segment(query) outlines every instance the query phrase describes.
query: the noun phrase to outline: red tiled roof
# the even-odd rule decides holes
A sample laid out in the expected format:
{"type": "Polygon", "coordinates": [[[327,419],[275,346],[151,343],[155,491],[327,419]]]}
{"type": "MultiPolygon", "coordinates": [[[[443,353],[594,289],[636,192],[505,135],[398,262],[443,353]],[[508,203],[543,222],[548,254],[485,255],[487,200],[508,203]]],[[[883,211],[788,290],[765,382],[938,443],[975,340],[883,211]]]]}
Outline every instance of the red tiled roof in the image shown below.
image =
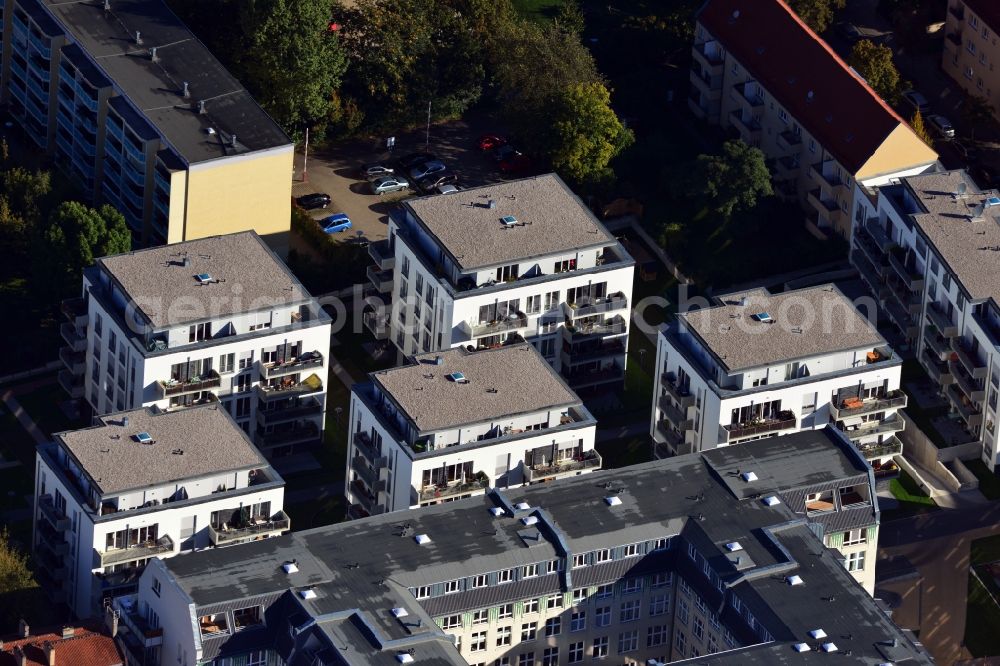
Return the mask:
{"type": "Polygon", "coordinates": [[[28,666],[49,666],[44,644],[51,643],[55,646],[56,666],[121,666],[124,662],[113,639],[109,636],[82,628],[76,628],[73,637],[64,639],[61,633],[49,633],[3,641],[3,647],[0,651],[0,666],[17,666],[18,662],[14,656],[15,649],[20,648],[26,653],[28,666]]]}
{"type": "Polygon", "coordinates": [[[852,72],[848,66],[826,43],[801,21],[783,0],[708,0],[699,15],[699,21],[795,119],[852,173],[857,173],[890,134],[903,121],[871,88],[852,72]]]}
{"type": "Polygon", "coordinates": [[[966,7],[974,13],[983,21],[995,32],[1000,32],[1000,3],[996,0],[965,0],[966,7]]]}

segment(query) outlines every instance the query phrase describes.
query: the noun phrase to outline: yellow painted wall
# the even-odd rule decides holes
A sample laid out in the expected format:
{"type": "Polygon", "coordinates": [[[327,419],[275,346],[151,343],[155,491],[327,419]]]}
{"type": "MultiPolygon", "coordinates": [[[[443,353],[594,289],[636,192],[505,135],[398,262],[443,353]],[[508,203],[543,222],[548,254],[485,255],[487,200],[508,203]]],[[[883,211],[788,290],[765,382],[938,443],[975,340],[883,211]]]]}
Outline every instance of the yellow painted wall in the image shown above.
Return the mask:
{"type": "Polygon", "coordinates": [[[170,205],[168,211],[168,234],[167,243],[171,244],[184,241],[184,206],[187,181],[187,171],[176,171],[171,173],[170,184],[170,205]]]}
{"type": "Polygon", "coordinates": [[[900,123],[890,134],[876,151],[855,175],[856,179],[862,181],[882,175],[893,173],[932,163],[938,159],[938,155],[934,150],[915,135],[908,125],[900,123]]]}
{"type": "MultiPolygon", "coordinates": [[[[282,253],[286,250],[290,225],[293,158],[293,148],[289,146],[284,150],[221,160],[216,164],[197,165],[187,173],[186,224],[182,233],[183,241],[253,229],[274,249],[282,253]]],[[[175,235],[173,209],[178,204],[183,210],[184,198],[178,199],[172,190],[171,201],[171,243],[175,235]]]]}

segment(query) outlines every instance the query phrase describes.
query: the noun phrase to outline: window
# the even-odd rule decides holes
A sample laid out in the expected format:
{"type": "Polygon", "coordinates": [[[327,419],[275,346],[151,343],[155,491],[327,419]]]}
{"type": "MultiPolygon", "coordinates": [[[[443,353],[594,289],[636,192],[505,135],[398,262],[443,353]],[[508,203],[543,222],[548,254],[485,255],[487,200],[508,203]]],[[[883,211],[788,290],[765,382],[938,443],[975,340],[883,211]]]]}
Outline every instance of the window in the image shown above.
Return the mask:
{"type": "Polygon", "coordinates": [[[668,640],[667,627],[666,625],[657,625],[655,626],[650,626],[647,630],[647,647],[652,647],[666,644],[668,640]]]}
{"type": "Polygon", "coordinates": [[[535,598],[524,602],[523,613],[538,613],[539,609],[539,599],[535,598]]]}
{"type": "Polygon", "coordinates": [[[560,291],[553,291],[545,294],[545,302],[544,306],[546,312],[554,309],[558,307],[560,303],[560,291]]]}
{"type": "Polygon", "coordinates": [[[421,586],[414,589],[414,597],[417,599],[424,599],[430,597],[430,586],[421,586]]]}
{"type": "Polygon", "coordinates": [[[584,641],[578,641],[580,642],[570,643],[568,650],[568,663],[575,663],[582,662],[584,657],[584,641]]]}
{"type": "Polygon", "coordinates": [[[846,566],[847,570],[852,572],[859,571],[863,571],[865,567],[865,551],[860,551],[862,552],[849,553],[846,559],[846,566]]]}
{"type": "Polygon", "coordinates": [[[677,614],[677,621],[685,625],[688,621],[689,617],[689,607],[687,601],[682,598],[678,599],[677,614]]]}
{"type": "Polygon", "coordinates": [[[499,627],[497,631],[496,646],[507,646],[511,645],[512,637],[512,628],[509,626],[499,627]]]}
{"type": "Polygon", "coordinates": [[[642,587],[642,578],[635,577],[635,578],[626,579],[623,584],[623,594],[629,594],[641,591],[642,587]]]}
{"type": "Polygon", "coordinates": [[[496,282],[504,282],[516,280],[519,276],[519,264],[513,264],[508,266],[498,267],[496,271],[496,282]]]}
{"type": "Polygon", "coordinates": [[[475,625],[484,624],[488,623],[489,619],[488,609],[481,609],[473,612],[472,619],[472,624],[475,625]]]}
{"type": "Polygon", "coordinates": [[[536,314],[540,312],[541,308],[541,294],[527,297],[525,306],[526,308],[525,312],[528,314],[536,314]]]}
{"type": "Polygon", "coordinates": [[[592,654],[595,659],[608,656],[609,646],[609,636],[601,636],[593,639],[592,648],[592,654]]]}
{"type": "Polygon", "coordinates": [[[604,607],[600,607],[595,610],[595,626],[600,627],[605,627],[610,625],[611,621],[611,606],[606,606],[604,607]]]}
{"type": "Polygon", "coordinates": [[[507,619],[513,617],[513,603],[508,603],[502,605],[498,607],[498,619],[507,619]]]}
{"type": "Polygon", "coordinates": [[[472,581],[472,587],[473,589],[485,587],[488,585],[488,575],[484,574],[473,576],[472,581]]]}
{"type": "Polygon", "coordinates": [[[551,595],[547,597],[546,604],[547,609],[554,609],[563,608],[563,597],[560,593],[556,595],[551,595]]]}
{"type": "Polygon", "coordinates": [[[160,580],[154,577],[152,584],[152,590],[155,595],[159,597],[161,593],[161,584],[160,580]]]}
{"type": "Polygon", "coordinates": [[[859,529],[854,529],[843,533],[843,546],[849,546],[863,544],[867,542],[867,530],[863,528],[859,529]]]}
{"type": "Polygon", "coordinates": [[[480,631],[478,632],[472,632],[470,639],[470,652],[485,651],[486,649],[487,635],[487,631],[480,631]]]}
{"type": "Polygon", "coordinates": [[[406,278],[409,278],[410,262],[408,256],[404,256],[403,259],[401,271],[401,275],[406,278]]]}
{"type": "Polygon", "coordinates": [[[573,556],[572,568],[579,568],[587,565],[586,557],[587,558],[586,554],[577,554],[573,556]]]}
{"type": "Polygon", "coordinates": [[[547,573],[551,573],[560,572],[564,569],[563,561],[560,559],[548,561],[546,568],[547,573]]]}
{"type": "Polygon", "coordinates": [[[718,652],[718,644],[717,640],[715,636],[709,633],[708,639],[706,643],[706,649],[708,654],[713,654],[718,652]]]}
{"type": "Polygon", "coordinates": [[[664,614],[669,611],[669,594],[662,594],[650,597],[649,614],[651,616],[656,616],[664,614]]]}
{"type": "Polygon", "coordinates": [[[661,572],[653,575],[651,582],[651,587],[654,588],[666,587],[671,585],[672,581],[672,572],[661,572]]]}
{"type": "Polygon", "coordinates": [[[247,666],[266,666],[267,660],[267,650],[255,650],[250,652],[247,657],[247,666]]]}
{"type": "Polygon", "coordinates": [[[631,557],[639,555],[639,544],[629,544],[623,547],[623,557],[631,557]]]}
{"type": "Polygon", "coordinates": [[[556,645],[555,647],[550,647],[543,650],[542,666],[558,666],[558,653],[559,649],[556,645]]]}
{"type": "Polygon", "coordinates": [[[635,621],[639,619],[640,613],[640,600],[630,600],[622,603],[620,609],[620,622],[623,623],[635,621]]]}
{"type": "Polygon", "coordinates": [[[595,552],[595,563],[601,563],[611,561],[612,555],[610,549],[601,549],[596,551],[595,552]]]}
{"type": "Polygon", "coordinates": [[[631,630],[629,631],[623,632],[619,635],[618,652],[622,654],[633,651],[638,649],[638,630],[631,630]]]}
{"type": "Polygon", "coordinates": [[[232,373],[234,369],[235,357],[235,353],[230,353],[228,354],[220,355],[219,360],[219,373],[232,373]]]}
{"type": "Polygon", "coordinates": [[[534,652],[528,652],[518,656],[518,666],[535,666],[534,652]]]}
{"type": "Polygon", "coordinates": [[[529,578],[538,576],[538,564],[531,564],[529,565],[525,565],[522,570],[522,578],[529,578]]]}
{"type": "Polygon", "coordinates": [[[442,618],[440,625],[444,630],[457,628],[462,626],[462,620],[461,615],[455,614],[457,615],[452,615],[442,618]]]}
{"type": "MultiPolygon", "coordinates": [[[[189,326],[189,342],[203,341],[212,337],[212,323],[210,322],[189,326]]],[[[109,345],[109,350],[113,351],[113,347],[109,345]]]]}
{"type": "Polygon", "coordinates": [[[558,636],[561,632],[561,617],[554,617],[546,620],[545,625],[545,636],[558,636]]]}
{"type": "Polygon", "coordinates": [[[262,624],[262,609],[259,605],[246,608],[233,610],[234,627],[238,631],[245,628],[262,624]]]}
{"type": "Polygon", "coordinates": [[[698,616],[694,616],[692,622],[692,634],[699,640],[703,639],[704,631],[704,624],[702,618],[698,616]]]}
{"type": "Polygon", "coordinates": [[[511,582],[513,579],[513,569],[500,570],[502,571],[497,572],[497,584],[503,584],[511,582]]]}
{"type": "Polygon", "coordinates": [[[500,658],[496,659],[493,666],[510,666],[511,663],[510,658],[505,656],[500,658]]]}
{"type": "Polygon", "coordinates": [[[570,632],[578,632],[586,629],[586,610],[579,610],[572,612],[571,617],[570,632]]]}
{"type": "Polygon", "coordinates": [[[444,594],[452,594],[457,593],[461,591],[461,581],[456,579],[444,583],[444,594]]]}
{"type": "Polygon", "coordinates": [[[587,588],[578,588],[573,590],[572,595],[572,600],[574,605],[577,605],[586,601],[587,597],[587,588]]]}
{"type": "Polygon", "coordinates": [[[537,635],[537,623],[527,623],[521,625],[521,641],[535,640],[537,635]]]}
{"type": "Polygon", "coordinates": [[[684,656],[686,648],[686,637],[683,631],[677,631],[675,637],[675,646],[678,656],[684,656]]]}
{"type": "Polygon", "coordinates": [[[612,597],[614,593],[614,588],[613,584],[606,584],[598,586],[595,597],[599,599],[612,597]]]}

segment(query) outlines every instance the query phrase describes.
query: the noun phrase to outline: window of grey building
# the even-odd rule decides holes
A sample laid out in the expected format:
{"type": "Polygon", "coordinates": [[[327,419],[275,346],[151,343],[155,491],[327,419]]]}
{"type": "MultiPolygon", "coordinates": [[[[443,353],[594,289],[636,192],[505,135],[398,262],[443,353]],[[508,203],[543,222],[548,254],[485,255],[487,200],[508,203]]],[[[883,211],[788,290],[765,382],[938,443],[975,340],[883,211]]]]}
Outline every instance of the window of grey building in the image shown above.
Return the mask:
{"type": "Polygon", "coordinates": [[[619,638],[618,653],[624,654],[638,649],[638,630],[631,630],[620,633],[619,638]]]}

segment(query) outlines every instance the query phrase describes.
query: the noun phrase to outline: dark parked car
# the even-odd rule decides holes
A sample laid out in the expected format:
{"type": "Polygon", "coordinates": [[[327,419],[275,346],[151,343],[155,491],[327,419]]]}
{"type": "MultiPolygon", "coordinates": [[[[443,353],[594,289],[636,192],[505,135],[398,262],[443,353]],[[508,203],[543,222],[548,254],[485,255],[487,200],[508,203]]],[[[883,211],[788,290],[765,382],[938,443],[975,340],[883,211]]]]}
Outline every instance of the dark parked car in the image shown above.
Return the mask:
{"type": "Polygon", "coordinates": [[[509,144],[504,144],[499,146],[492,151],[492,156],[495,161],[500,162],[517,153],[517,151],[513,145],[509,144]]]}
{"type": "Polygon", "coordinates": [[[507,140],[502,136],[495,134],[483,134],[478,140],[478,148],[482,151],[494,150],[500,146],[506,144],[507,140]]]}
{"type": "Polygon", "coordinates": [[[385,163],[371,163],[362,165],[361,170],[361,177],[367,180],[383,176],[394,174],[394,169],[385,163]]]}
{"type": "Polygon", "coordinates": [[[979,158],[979,153],[977,148],[973,144],[961,141],[955,141],[953,145],[957,153],[969,164],[976,162],[979,158]]]}
{"type": "Polygon", "coordinates": [[[327,208],[331,202],[331,197],[324,193],[311,193],[298,197],[295,202],[302,208],[307,210],[323,208],[327,208]]]}
{"type": "Polygon", "coordinates": [[[408,154],[397,161],[399,168],[405,172],[420,164],[437,159],[434,155],[422,152],[408,154]]]}
{"type": "Polygon", "coordinates": [[[416,182],[416,189],[423,194],[427,194],[432,192],[444,185],[451,185],[456,183],[458,178],[457,174],[449,172],[440,172],[421,179],[416,182]]]}

